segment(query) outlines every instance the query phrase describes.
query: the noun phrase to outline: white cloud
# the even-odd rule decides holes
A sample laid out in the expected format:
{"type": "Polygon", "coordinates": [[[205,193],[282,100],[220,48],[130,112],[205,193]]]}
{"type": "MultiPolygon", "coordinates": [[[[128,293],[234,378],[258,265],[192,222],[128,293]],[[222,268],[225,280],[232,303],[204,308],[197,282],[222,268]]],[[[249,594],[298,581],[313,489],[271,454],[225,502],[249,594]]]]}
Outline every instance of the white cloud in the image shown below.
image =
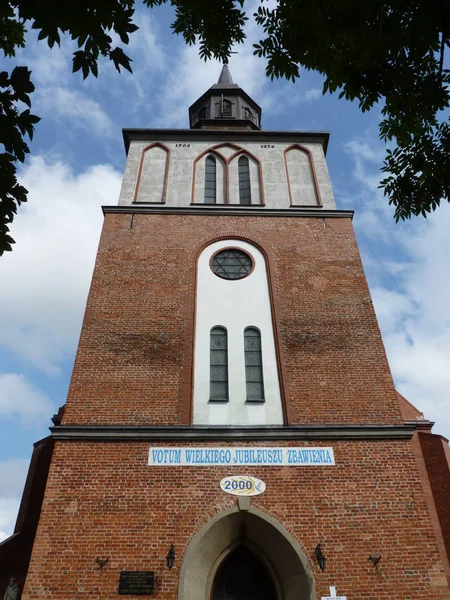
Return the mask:
{"type": "Polygon", "coordinates": [[[90,98],[80,91],[54,86],[56,87],[44,87],[37,90],[36,110],[42,114],[51,113],[53,118],[61,117],[65,119],[69,118],[76,125],[87,131],[92,131],[97,134],[108,136],[114,135],[116,127],[98,102],[90,98]]]}
{"type": "Polygon", "coordinates": [[[13,236],[17,242],[13,252],[3,256],[0,262],[0,277],[5,284],[0,291],[0,345],[48,374],[59,374],[61,362],[72,352],[79,334],[81,319],[94,262],[102,220],[101,205],[117,203],[121,179],[120,174],[108,165],[97,165],[77,175],[63,162],[48,162],[43,156],[36,156],[20,171],[20,181],[30,190],[28,202],[22,206],[12,228],[13,236]]]}
{"type": "MultiPolygon", "coordinates": [[[[26,378],[23,374],[13,373],[0,373],[0,417],[12,419],[10,418],[18,419],[23,425],[28,426],[34,425],[41,420],[49,420],[53,413],[53,405],[46,395],[39,390],[30,382],[26,378]]],[[[0,479],[0,491],[2,486],[0,479]]]]}
{"type": "Polygon", "coordinates": [[[354,140],[344,145],[344,149],[352,158],[354,165],[354,176],[363,186],[364,190],[372,195],[370,206],[365,208],[375,209],[379,212],[386,214],[390,211],[383,196],[383,192],[378,188],[381,178],[381,174],[380,169],[384,153],[380,152],[379,147],[377,148],[359,140],[354,140]]]}
{"type": "Polygon", "coordinates": [[[371,142],[363,139],[354,139],[349,141],[345,146],[348,151],[353,155],[354,159],[362,159],[377,163],[381,163],[385,155],[385,152],[382,146],[378,143],[374,142],[375,136],[371,135],[371,142]]]}
{"type": "Polygon", "coordinates": [[[8,497],[6,498],[0,498],[0,542],[12,535],[20,503],[20,499],[17,497],[8,497]]]}
{"type": "Polygon", "coordinates": [[[378,169],[384,150],[381,144],[371,145],[360,139],[351,141],[346,147],[354,163],[354,174],[360,184],[355,193],[360,201],[355,220],[359,240],[364,243],[366,257],[364,262],[371,287],[372,296],[394,378],[399,391],[431,420],[436,422],[435,431],[450,437],[449,389],[450,385],[450,279],[447,275],[450,262],[450,241],[448,235],[450,228],[450,206],[446,203],[427,219],[415,217],[409,222],[396,224],[392,217],[393,212],[377,187],[381,176],[378,169]]]}
{"type": "Polygon", "coordinates": [[[24,486],[29,464],[29,460],[19,459],[11,459],[0,461],[0,497],[14,496],[15,497],[21,496],[24,486]]]}
{"type": "Polygon", "coordinates": [[[17,515],[21,497],[30,461],[15,459],[8,460],[0,461],[0,542],[12,535],[17,515]]]}
{"type": "Polygon", "coordinates": [[[50,49],[45,42],[34,40],[29,33],[27,37],[27,47],[22,51],[18,53],[19,58],[26,61],[32,71],[32,80],[35,84],[45,86],[60,85],[67,80],[72,69],[71,60],[73,49],[67,38],[63,38],[61,45],[50,49]]]}
{"type": "Polygon", "coordinates": [[[376,308],[378,318],[383,324],[384,330],[391,331],[396,329],[407,316],[414,315],[416,310],[414,303],[406,294],[384,288],[371,288],[372,299],[376,308]]]}
{"type": "Polygon", "coordinates": [[[155,122],[155,126],[176,127],[187,127],[188,121],[187,108],[216,81],[220,72],[221,66],[217,61],[209,61],[203,64],[198,56],[198,48],[194,47],[181,48],[178,56],[172,58],[173,62],[172,69],[168,68],[165,74],[165,82],[159,92],[160,115],[155,122]]]}
{"type": "Polygon", "coordinates": [[[133,62],[137,62],[139,58],[143,59],[145,67],[158,71],[166,69],[168,57],[163,46],[159,40],[156,21],[152,17],[147,8],[140,12],[138,21],[139,29],[130,36],[130,43],[125,52],[132,58],[133,62]]]}
{"type": "Polygon", "coordinates": [[[125,53],[131,60],[132,74],[122,68],[119,74],[111,61],[103,58],[99,63],[99,78],[88,77],[82,85],[87,87],[91,93],[102,92],[108,99],[110,103],[121,104],[126,107],[127,120],[134,118],[141,124],[152,118],[160,104],[160,87],[161,77],[166,78],[172,67],[171,60],[174,50],[174,37],[171,38],[171,45],[161,43],[161,36],[169,30],[168,25],[162,30],[154,15],[154,11],[150,10],[146,7],[141,7],[136,10],[135,20],[139,27],[137,31],[130,35],[130,42],[128,46],[124,46],[117,35],[112,32],[113,46],[118,45],[123,47],[125,53]]]}
{"type": "Polygon", "coordinates": [[[309,89],[304,93],[304,98],[306,101],[310,101],[314,99],[320,98],[322,95],[322,90],[319,88],[314,87],[309,89]]]}
{"type": "MultiPolygon", "coordinates": [[[[50,49],[45,40],[38,41],[33,31],[27,34],[26,47],[18,52],[17,57],[19,63],[28,65],[32,72],[31,78],[36,87],[36,91],[31,97],[33,104],[33,111],[43,117],[54,120],[58,120],[65,126],[69,118],[73,127],[79,127],[87,131],[92,131],[98,135],[111,136],[115,132],[116,128],[112,121],[100,104],[88,95],[90,81],[97,79],[92,76],[84,83],[81,73],[72,74],[72,64],[73,52],[78,49],[73,41],[66,35],[61,37],[61,45],[50,49]]],[[[99,70],[105,67],[106,60],[100,57],[99,62],[99,70]]]]}

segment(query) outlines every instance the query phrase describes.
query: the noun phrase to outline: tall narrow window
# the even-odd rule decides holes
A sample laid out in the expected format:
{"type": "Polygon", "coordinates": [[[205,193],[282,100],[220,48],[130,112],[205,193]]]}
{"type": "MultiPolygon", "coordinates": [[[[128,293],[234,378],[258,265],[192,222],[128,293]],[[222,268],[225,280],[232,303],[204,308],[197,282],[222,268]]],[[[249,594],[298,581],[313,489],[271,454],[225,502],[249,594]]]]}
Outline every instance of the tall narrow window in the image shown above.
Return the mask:
{"type": "Polygon", "coordinates": [[[245,369],[246,375],[246,387],[247,401],[252,402],[261,402],[265,401],[264,394],[263,369],[262,364],[261,335],[258,329],[250,327],[244,330],[245,369]]]}
{"type": "Polygon", "coordinates": [[[208,204],[211,203],[216,203],[216,160],[212,155],[207,155],[205,162],[205,177],[204,198],[204,202],[208,204]]]}
{"type": "Polygon", "coordinates": [[[213,327],[210,333],[210,401],[228,401],[228,363],[227,340],[227,330],[222,327],[213,327]]]}
{"type": "Polygon", "coordinates": [[[240,204],[251,204],[251,189],[250,176],[249,161],[246,156],[241,156],[238,162],[239,184],[239,198],[240,204]]]}

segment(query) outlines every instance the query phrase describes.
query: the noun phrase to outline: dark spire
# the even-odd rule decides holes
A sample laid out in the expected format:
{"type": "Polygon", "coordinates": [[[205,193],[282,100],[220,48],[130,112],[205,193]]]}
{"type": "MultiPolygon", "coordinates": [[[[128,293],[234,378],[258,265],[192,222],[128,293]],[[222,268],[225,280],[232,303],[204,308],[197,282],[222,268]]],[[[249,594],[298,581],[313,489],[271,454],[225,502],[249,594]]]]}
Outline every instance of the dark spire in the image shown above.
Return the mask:
{"type": "Polygon", "coordinates": [[[218,81],[214,84],[189,108],[190,122],[191,128],[203,128],[248,129],[260,129],[261,109],[247,93],[238,85],[234,83],[227,62],[224,62],[218,81]]]}
{"type": "Polygon", "coordinates": [[[233,82],[229,68],[227,63],[225,63],[222,68],[217,84],[218,85],[232,86],[236,85],[233,82]]]}

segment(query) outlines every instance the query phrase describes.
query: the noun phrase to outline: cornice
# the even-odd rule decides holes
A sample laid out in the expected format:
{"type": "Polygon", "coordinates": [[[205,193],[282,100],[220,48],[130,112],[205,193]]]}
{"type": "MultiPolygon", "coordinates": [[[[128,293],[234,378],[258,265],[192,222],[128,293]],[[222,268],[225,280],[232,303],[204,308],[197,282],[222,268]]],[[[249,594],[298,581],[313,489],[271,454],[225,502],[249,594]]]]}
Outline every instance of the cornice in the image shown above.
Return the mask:
{"type": "Polygon", "coordinates": [[[170,207],[166,205],[157,206],[153,205],[134,205],[108,206],[102,206],[103,214],[164,214],[194,216],[237,216],[294,217],[335,218],[353,218],[354,210],[335,210],[325,209],[321,207],[313,208],[298,208],[292,207],[285,209],[270,209],[256,205],[252,206],[210,205],[206,206],[200,205],[193,205],[186,207],[170,207]]]}
{"type": "Polygon", "coordinates": [[[411,438],[415,429],[414,423],[394,426],[388,425],[317,425],[283,426],[230,427],[214,426],[150,426],[102,425],[69,425],[50,428],[52,439],[60,441],[100,441],[105,442],[128,441],[176,441],[180,442],[199,441],[221,441],[226,442],[267,441],[343,440],[406,440],[411,438]]]}
{"type": "Polygon", "coordinates": [[[126,153],[128,153],[129,146],[131,141],[182,141],[180,140],[192,141],[196,139],[206,139],[212,142],[235,141],[259,141],[263,143],[271,141],[294,143],[321,143],[325,154],[327,151],[330,133],[326,132],[309,132],[293,131],[261,130],[192,129],[155,129],[133,128],[124,128],[122,131],[126,153]]]}

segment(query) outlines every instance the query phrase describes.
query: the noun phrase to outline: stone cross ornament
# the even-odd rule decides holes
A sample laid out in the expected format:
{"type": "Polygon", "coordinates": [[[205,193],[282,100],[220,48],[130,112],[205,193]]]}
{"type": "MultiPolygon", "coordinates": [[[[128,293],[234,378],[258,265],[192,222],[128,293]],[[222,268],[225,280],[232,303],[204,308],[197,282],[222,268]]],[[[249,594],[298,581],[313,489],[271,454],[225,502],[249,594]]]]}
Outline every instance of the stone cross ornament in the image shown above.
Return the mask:
{"type": "Polygon", "coordinates": [[[334,586],[330,586],[330,595],[328,596],[323,596],[322,595],[321,600],[347,600],[347,596],[337,596],[336,591],[336,587],[334,586]]]}

